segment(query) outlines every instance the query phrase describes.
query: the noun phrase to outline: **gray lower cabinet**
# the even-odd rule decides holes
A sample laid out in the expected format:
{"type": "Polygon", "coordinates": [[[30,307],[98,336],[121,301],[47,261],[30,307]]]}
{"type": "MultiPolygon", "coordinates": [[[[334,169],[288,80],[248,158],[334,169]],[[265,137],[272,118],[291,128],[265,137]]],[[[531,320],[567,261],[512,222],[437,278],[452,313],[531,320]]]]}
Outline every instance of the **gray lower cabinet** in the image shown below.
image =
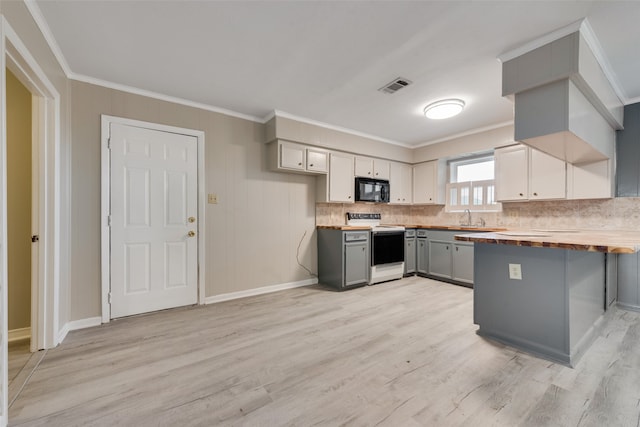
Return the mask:
{"type": "Polygon", "coordinates": [[[427,275],[428,273],[429,250],[428,245],[428,240],[426,236],[426,230],[417,230],[416,249],[416,273],[423,275],[427,275]]]}
{"type": "Polygon", "coordinates": [[[452,243],[447,241],[431,240],[428,241],[429,245],[429,257],[428,270],[430,275],[447,278],[451,278],[452,266],[451,249],[452,243]]]}
{"type": "Polygon", "coordinates": [[[368,242],[354,242],[350,243],[345,243],[344,254],[344,286],[351,286],[366,283],[368,280],[368,269],[369,271],[367,251],[368,247],[368,242]]]}
{"type": "Polygon", "coordinates": [[[357,231],[347,231],[336,229],[318,229],[317,243],[318,253],[318,275],[319,283],[340,290],[366,285],[369,281],[370,263],[370,234],[369,230],[357,231]]]}
{"type": "Polygon", "coordinates": [[[474,279],[474,243],[455,241],[455,235],[469,233],[468,229],[463,231],[453,230],[427,229],[417,231],[418,240],[417,251],[418,264],[417,271],[420,275],[465,286],[472,287],[474,279]]]}
{"type": "Polygon", "coordinates": [[[452,279],[461,282],[473,284],[474,274],[474,244],[471,242],[460,242],[458,243],[453,243],[452,260],[452,279]]]}
{"type": "Polygon", "coordinates": [[[416,270],[416,229],[406,229],[405,232],[405,268],[404,275],[410,275],[415,274],[416,270]]]}

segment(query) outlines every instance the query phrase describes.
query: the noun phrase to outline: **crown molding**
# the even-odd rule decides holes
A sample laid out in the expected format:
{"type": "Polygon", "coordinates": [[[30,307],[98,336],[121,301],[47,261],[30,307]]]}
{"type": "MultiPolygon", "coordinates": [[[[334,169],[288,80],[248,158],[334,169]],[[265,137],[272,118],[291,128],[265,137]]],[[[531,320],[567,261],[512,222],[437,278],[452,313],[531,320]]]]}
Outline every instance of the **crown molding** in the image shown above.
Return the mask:
{"type": "Polygon", "coordinates": [[[226,115],[259,123],[263,123],[262,118],[255,116],[245,114],[219,107],[203,103],[193,101],[160,93],[112,82],[107,81],[83,75],[72,73],[68,78],[72,80],[78,81],[125,92],[155,99],[213,112],[220,113],[226,115]]]}
{"type": "Polygon", "coordinates": [[[591,50],[602,70],[605,76],[608,80],[617,97],[626,105],[629,99],[624,91],[620,86],[619,81],[608,60],[601,45],[592,28],[587,18],[585,18],[582,22],[580,29],[580,34],[584,39],[591,50]]]}
{"type": "Polygon", "coordinates": [[[640,97],[634,97],[636,98],[631,98],[626,100],[625,105],[629,105],[633,104],[638,103],[640,102],[640,97]]]}
{"type": "Polygon", "coordinates": [[[573,33],[579,31],[584,20],[583,19],[541,36],[526,43],[516,48],[503,53],[497,56],[497,60],[502,63],[508,61],[561,38],[573,33]]]}
{"type": "Polygon", "coordinates": [[[155,92],[107,81],[89,76],[78,74],[72,71],[41,11],[35,0],[24,0],[26,7],[37,25],[60,66],[68,79],[92,84],[125,92],[196,108],[223,114],[255,122],[263,123],[261,118],[237,112],[223,108],[207,104],[192,101],[155,92]]]}
{"type": "Polygon", "coordinates": [[[30,13],[36,24],[40,30],[48,45],[65,74],[68,78],[72,72],[66,60],[41,11],[35,0],[24,0],[25,5],[30,13]]]}
{"type": "Polygon", "coordinates": [[[353,135],[389,144],[411,149],[415,146],[396,141],[379,137],[374,135],[368,134],[351,129],[338,126],[319,121],[298,116],[279,110],[275,110],[263,118],[264,123],[274,117],[281,117],[312,125],[353,135]]]}
{"type": "Polygon", "coordinates": [[[444,142],[463,137],[477,134],[512,125],[514,124],[514,120],[503,122],[492,125],[476,128],[463,132],[445,137],[439,139],[428,141],[412,147],[413,148],[419,148],[439,143],[444,142]]]}

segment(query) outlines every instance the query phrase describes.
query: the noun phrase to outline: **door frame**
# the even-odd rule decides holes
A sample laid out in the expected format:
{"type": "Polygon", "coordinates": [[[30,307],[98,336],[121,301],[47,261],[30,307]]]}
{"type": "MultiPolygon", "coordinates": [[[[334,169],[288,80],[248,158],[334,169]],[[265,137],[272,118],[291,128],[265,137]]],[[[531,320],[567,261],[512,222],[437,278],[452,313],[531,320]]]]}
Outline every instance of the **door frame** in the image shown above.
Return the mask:
{"type": "Polygon", "coordinates": [[[6,124],[6,68],[10,69],[32,94],[32,129],[34,189],[37,193],[37,216],[34,223],[37,227],[35,231],[41,237],[36,251],[38,275],[32,278],[31,308],[32,312],[31,337],[31,350],[52,348],[59,344],[59,331],[60,243],[61,206],[60,163],[60,95],[5,17],[0,14],[0,129],[0,231],[0,312],[0,342],[2,346],[2,354],[0,359],[2,390],[0,425],[8,423],[8,366],[7,267],[7,202],[6,149],[7,145],[6,124]]]}
{"type": "MultiPolygon", "coordinates": [[[[31,351],[52,348],[59,344],[59,288],[60,266],[60,178],[59,174],[60,154],[60,96],[8,23],[4,20],[5,32],[5,65],[32,94],[32,198],[34,205],[32,212],[32,233],[40,236],[40,240],[32,252],[32,269],[31,310],[31,351]]],[[[3,156],[6,161],[6,133],[2,143],[3,156]]],[[[3,187],[6,191],[6,163],[3,168],[3,187]]],[[[6,200],[3,200],[3,217],[6,218],[6,200]]],[[[6,88],[6,75],[2,85],[6,88]]],[[[6,98],[3,93],[3,101],[6,106],[6,98]]],[[[6,112],[2,115],[6,121],[6,112]]]]}
{"type": "Polygon", "coordinates": [[[205,153],[205,135],[204,131],[183,128],[102,114],[101,119],[101,291],[102,323],[108,323],[111,319],[111,309],[109,299],[109,294],[111,286],[110,273],[110,265],[111,245],[109,220],[111,187],[110,174],[110,154],[109,147],[110,125],[113,123],[196,137],[197,141],[197,179],[198,229],[197,233],[198,239],[197,273],[198,305],[205,304],[205,241],[206,237],[205,226],[205,208],[206,204],[205,185],[205,169],[204,165],[205,153]]]}

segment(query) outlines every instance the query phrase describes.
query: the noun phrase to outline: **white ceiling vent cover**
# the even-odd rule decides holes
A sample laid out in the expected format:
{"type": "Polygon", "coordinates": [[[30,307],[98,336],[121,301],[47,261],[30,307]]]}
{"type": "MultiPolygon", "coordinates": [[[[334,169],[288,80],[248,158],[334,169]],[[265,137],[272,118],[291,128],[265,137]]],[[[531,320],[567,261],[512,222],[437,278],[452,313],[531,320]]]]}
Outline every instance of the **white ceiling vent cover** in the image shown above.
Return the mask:
{"type": "Polygon", "coordinates": [[[412,82],[406,78],[399,77],[377,90],[385,93],[392,94],[405,87],[411,84],[412,82]]]}

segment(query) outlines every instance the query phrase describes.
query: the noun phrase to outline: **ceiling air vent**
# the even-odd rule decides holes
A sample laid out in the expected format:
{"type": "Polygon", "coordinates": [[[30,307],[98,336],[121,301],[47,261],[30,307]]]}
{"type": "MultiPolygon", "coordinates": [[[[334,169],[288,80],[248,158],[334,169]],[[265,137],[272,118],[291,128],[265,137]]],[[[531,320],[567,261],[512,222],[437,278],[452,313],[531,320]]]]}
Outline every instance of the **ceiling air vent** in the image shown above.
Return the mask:
{"type": "Polygon", "coordinates": [[[413,83],[409,80],[404,78],[399,77],[377,90],[385,93],[392,94],[405,87],[413,83]]]}

